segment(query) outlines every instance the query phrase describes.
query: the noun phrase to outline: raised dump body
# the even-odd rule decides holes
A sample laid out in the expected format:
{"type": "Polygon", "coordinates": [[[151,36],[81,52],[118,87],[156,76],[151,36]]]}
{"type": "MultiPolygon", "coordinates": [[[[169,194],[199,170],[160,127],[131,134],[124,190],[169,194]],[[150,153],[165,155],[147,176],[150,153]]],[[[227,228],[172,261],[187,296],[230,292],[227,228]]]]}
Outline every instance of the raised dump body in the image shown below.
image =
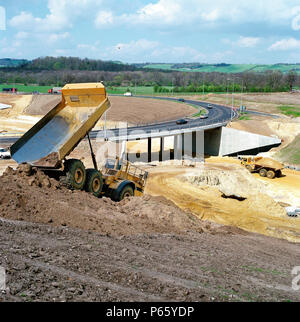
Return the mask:
{"type": "Polygon", "coordinates": [[[270,158],[264,157],[260,157],[255,160],[255,164],[259,167],[267,168],[271,168],[275,170],[276,171],[281,170],[283,169],[283,165],[279,162],[270,158]]]}
{"type": "Polygon", "coordinates": [[[251,173],[253,172],[257,172],[263,177],[267,177],[270,179],[277,177],[275,176],[279,177],[282,175],[281,171],[284,167],[281,163],[277,161],[272,159],[259,156],[260,157],[248,156],[239,156],[240,161],[241,159],[241,164],[245,166],[251,173]]]}
{"type": "Polygon", "coordinates": [[[60,168],[65,157],[71,153],[72,151],[95,125],[110,105],[105,88],[102,83],[87,83],[83,84],[68,84],[63,87],[62,92],[62,101],[47,114],[21,138],[11,147],[11,155],[14,160],[19,163],[25,162],[37,167],[48,168],[60,168]]]}

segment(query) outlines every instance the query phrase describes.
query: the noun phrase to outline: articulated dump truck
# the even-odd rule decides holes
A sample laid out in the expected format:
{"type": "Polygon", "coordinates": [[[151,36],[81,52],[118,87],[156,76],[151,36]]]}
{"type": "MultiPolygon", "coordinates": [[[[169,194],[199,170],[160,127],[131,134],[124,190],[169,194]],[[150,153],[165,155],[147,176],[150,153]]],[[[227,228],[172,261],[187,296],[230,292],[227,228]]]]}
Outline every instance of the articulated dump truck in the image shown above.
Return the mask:
{"type": "Polygon", "coordinates": [[[281,177],[282,175],[282,170],[284,167],[280,162],[273,160],[272,159],[259,156],[260,157],[250,156],[239,156],[241,163],[249,172],[254,173],[258,173],[262,177],[266,177],[270,179],[274,179],[276,177],[281,177]]]}
{"type": "Polygon", "coordinates": [[[62,92],[62,101],[56,106],[14,144],[10,149],[12,158],[18,163],[27,163],[33,166],[41,169],[49,175],[58,178],[62,184],[73,190],[85,190],[93,194],[97,197],[105,195],[116,201],[119,201],[126,197],[133,196],[140,196],[143,194],[147,179],[148,173],[134,166],[128,162],[123,161],[118,158],[115,160],[107,160],[104,169],[98,170],[96,159],[94,154],[89,136],[89,132],[96,124],[101,117],[110,107],[110,103],[105,88],[102,83],[92,83],[88,84],[69,84],[63,87],[62,92]],[[88,140],[94,167],[93,169],[86,169],[82,162],[76,159],[65,159],[86,136],[88,140]]]}

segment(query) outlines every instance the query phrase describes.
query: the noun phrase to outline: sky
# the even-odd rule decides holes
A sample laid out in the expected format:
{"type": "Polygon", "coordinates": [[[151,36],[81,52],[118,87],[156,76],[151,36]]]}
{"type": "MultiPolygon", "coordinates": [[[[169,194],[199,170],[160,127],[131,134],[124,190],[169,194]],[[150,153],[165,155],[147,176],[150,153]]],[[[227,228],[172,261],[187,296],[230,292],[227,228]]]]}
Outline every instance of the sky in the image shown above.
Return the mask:
{"type": "Polygon", "coordinates": [[[20,0],[8,1],[0,0],[0,58],[19,58],[32,59],[43,56],[65,56],[120,61],[127,63],[177,63],[190,62],[213,63],[257,64],[300,63],[300,0],[294,0],[127,0],[20,0]]]}

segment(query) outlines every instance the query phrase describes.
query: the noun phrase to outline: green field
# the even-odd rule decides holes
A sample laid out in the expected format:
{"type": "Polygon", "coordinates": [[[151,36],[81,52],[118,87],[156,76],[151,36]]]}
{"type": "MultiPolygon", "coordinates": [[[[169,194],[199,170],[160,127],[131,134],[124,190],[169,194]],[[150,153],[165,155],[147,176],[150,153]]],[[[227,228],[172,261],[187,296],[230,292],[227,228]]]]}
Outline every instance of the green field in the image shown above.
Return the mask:
{"type": "Polygon", "coordinates": [[[282,114],[289,116],[298,117],[300,117],[300,109],[299,107],[291,106],[279,106],[279,108],[282,114]]]}
{"type": "Polygon", "coordinates": [[[150,86],[148,86],[124,87],[125,86],[113,87],[107,86],[106,89],[109,95],[110,94],[123,94],[129,91],[130,92],[134,95],[154,95],[154,87],[150,86]]]}
{"type": "Polygon", "coordinates": [[[150,64],[152,65],[147,65],[143,67],[145,68],[157,69],[170,70],[172,68],[173,64],[150,64]]]}
{"type": "MultiPolygon", "coordinates": [[[[129,91],[134,95],[157,96],[181,96],[190,95],[188,96],[195,95],[199,95],[203,93],[173,93],[172,95],[171,89],[172,91],[172,86],[163,86],[171,91],[169,93],[154,93],[154,86],[128,86],[130,87],[125,86],[113,87],[107,86],[106,89],[109,94],[124,95],[123,94],[129,91]]],[[[49,85],[51,86],[46,86],[28,85],[28,86],[20,84],[0,84],[0,91],[1,93],[3,88],[9,88],[13,87],[18,89],[18,92],[25,92],[30,93],[35,92],[44,93],[48,93],[48,90],[55,86],[49,85]]]]}
{"type": "Polygon", "coordinates": [[[5,88],[11,88],[13,87],[18,89],[18,92],[35,92],[44,93],[48,93],[48,90],[54,86],[46,86],[28,85],[28,86],[20,84],[0,84],[0,90],[2,93],[2,89],[5,88]]]}
{"type": "Polygon", "coordinates": [[[187,64],[187,68],[176,68],[176,65],[172,64],[147,64],[142,67],[144,68],[151,69],[172,70],[176,71],[193,72],[210,72],[231,73],[254,72],[264,72],[268,70],[279,71],[286,73],[293,70],[300,74],[300,64],[281,64],[267,65],[245,64],[231,64],[223,66],[223,65],[204,64],[198,68],[189,68],[187,64]]]}

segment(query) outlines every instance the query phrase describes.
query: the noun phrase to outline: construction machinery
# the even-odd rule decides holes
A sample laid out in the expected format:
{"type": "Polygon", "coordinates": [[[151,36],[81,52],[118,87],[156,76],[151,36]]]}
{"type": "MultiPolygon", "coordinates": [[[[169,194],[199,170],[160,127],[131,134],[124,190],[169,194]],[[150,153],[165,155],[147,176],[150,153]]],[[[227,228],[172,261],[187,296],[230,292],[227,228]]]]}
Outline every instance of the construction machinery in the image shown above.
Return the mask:
{"type": "Polygon", "coordinates": [[[94,127],[103,114],[109,109],[110,104],[105,87],[102,83],[85,83],[83,84],[68,84],[63,87],[61,101],[35,125],[18,140],[10,149],[12,158],[18,163],[27,163],[39,168],[48,174],[58,178],[62,184],[73,190],[85,190],[97,196],[106,195],[116,201],[120,201],[125,197],[142,195],[146,184],[148,173],[135,167],[128,162],[121,161],[118,157],[113,163],[108,159],[102,173],[98,168],[89,135],[90,130],[94,127]],[[65,159],[85,137],[87,136],[94,167],[93,169],[86,169],[83,163],[77,159],[65,159]]]}
{"type": "Polygon", "coordinates": [[[269,158],[258,156],[240,156],[238,157],[241,161],[241,163],[249,172],[254,173],[254,172],[258,173],[262,177],[266,177],[270,179],[272,179],[276,177],[280,177],[282,174],[281,170],[285,167],[279,162],[269,158]]]}

